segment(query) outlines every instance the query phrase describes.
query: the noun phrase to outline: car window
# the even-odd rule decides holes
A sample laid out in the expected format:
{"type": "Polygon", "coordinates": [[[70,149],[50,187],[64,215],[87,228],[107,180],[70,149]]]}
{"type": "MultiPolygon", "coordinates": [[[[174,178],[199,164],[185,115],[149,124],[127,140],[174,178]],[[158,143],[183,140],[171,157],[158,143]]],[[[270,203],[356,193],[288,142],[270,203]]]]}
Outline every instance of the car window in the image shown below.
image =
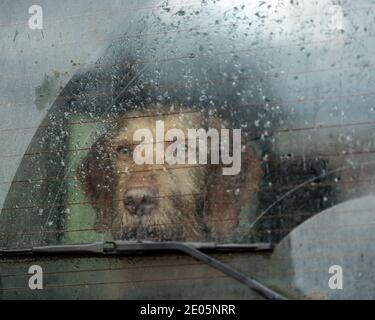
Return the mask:
{"type": "Polygon", "coordinates": [[[306,220],[343,202],[371,194],[373,170],[372,154],[373,144],[372,64],[374,47],[372,39],[373,13],[370,0],[359,3],[324,1],[318,3],[305,1],[150,1],[140,4],[131,0],[121,3],[103,4],[98,2],[88,10],[86,1],[63,6],[50,2],[44,9],[42,30],[37,27],[38,20],[20,24],[28,13],[23,2],[11,3],[2,12],[2,84],[0,91],[3,119],[1,126],[1,186],[0,243],[3,248],[19,248],[40,245],[83,243],[113,239],[118,240],[188,241],[231,243],[278,243],[306,220]]]}

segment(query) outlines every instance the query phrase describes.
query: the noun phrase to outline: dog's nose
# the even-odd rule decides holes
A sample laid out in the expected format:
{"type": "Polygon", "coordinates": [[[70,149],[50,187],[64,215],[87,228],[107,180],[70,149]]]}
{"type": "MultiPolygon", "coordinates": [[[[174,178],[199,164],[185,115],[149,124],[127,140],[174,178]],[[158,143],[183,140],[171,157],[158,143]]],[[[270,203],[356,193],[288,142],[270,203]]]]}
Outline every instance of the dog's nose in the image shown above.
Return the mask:
{"type": "Polygon", "coordinates": [[[124,206],[128,209],[130,213],[140,215],[151,214],[152,210],[156,208],[158,204],[157,192],[153,189],[145,187],[136,188],[130,189],[124,193],[124,206]]]}

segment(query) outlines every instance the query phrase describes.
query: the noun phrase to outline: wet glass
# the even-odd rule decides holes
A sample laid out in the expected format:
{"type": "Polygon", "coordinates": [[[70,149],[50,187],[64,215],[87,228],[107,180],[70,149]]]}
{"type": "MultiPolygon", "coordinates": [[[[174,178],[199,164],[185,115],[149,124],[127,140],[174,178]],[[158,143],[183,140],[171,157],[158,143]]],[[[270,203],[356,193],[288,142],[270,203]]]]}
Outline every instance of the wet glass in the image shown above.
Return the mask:
{"type": "MultiPolygon", "coordinates": [[[[0,40],[2,45],[0,101],[4,120],[0,126],[1,146],[1,180],[0,247],[11,248],[117,240],[136,240],[235,243],[268,243],[282,247],[292,236],[298,244],[303,236],[292,232],[310,223],[312,230],[327,230],[322,237],[342,223],[342,229],[355,224],[371,227],[371,207],[374,171],[374,75],[372,71],[375,47],[373,39],[374,9],[373,1],[255,1],[233,0],[209,1],[128,1],[106,4],[70,3],[63,8],[52,2],[45,3],[43,30],[32,30],[24,22],[28,7],[20,2],[1,10],[0,40]],[[317,219],[329,211],[332,218],[317,219]]],[[[369,233],[358,227],[350,227],[350,236],[337,236],[337,242],[369,233]]]]}

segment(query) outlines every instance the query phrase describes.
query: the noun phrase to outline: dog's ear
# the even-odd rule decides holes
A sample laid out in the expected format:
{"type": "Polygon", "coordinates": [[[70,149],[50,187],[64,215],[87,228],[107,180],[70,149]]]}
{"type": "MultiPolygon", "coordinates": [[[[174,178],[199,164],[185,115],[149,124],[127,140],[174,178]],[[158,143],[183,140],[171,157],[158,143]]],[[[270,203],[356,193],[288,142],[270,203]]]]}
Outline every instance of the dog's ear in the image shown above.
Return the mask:
{"type": "Polygon", "coordinates": [[[250,143],[242,146],[241,155],[241,171],[236,175],[223,175],[223,165],[211,166],[208,176],[205,206],[205,222],[211,238],[215,240],[223,239],[233,234],[238,226],[239,222],[239,217],[241,209],[246,205],[248,205],[253,201],[263,175],[260,161],[257,158],[255,150],[250,143]]]}
{"type": "Polygon", "coordinates": [[[102,137],[98,139],[82,162],[78,175],[88,200],[95,209],[96,213],[95,228],[96,231],[101,232],[108,230],[111,226],[112,218],[112,214],[111,209],[113,205],[112,192],[113,187],[114,175],[112,162],[113,152],[111,145],[106,137],[102,137]]]}

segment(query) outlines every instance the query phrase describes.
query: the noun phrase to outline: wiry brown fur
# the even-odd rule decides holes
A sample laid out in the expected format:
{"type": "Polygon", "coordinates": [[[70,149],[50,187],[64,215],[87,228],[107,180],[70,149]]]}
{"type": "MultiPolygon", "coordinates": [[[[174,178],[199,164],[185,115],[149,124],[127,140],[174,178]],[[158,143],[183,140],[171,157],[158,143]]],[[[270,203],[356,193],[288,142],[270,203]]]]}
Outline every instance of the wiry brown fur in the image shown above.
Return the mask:
{"type": "Polygon", "coordinates": [[[120,156],[118,149],[125,145],[129,148],[135,147],[132,138],[135,129],[144,128],[154,130],[156,120],[164,120],[165,130],[174,127],[185,131],[189,128],[196,129],[207,126],[220,128],[224,122],[217,118],[207,119],[199,112],[158,114],[130,114],[120,120],[115,128],[96,142],[84,161],[80,177],[89,199],[97,212],[95,228],[99,233],[110,229],[115,239],[169,240],[182,241],[196,241],[224,239],[234,232],[239,222],[239,212],[244,205],[252,200],[261,179],[261,167],[251,146],[243,141],[242,163],[241,172],[234,176],[223,176],[222,165],[170,165],[166,164],[142,165],[135,164],[131,156],[120,156]],[[141,218],[129,212],[123,203],[123,195],[126,190],[138,187],[154,188],[159,199],[159,205],[152,213],[141,218]]]}

